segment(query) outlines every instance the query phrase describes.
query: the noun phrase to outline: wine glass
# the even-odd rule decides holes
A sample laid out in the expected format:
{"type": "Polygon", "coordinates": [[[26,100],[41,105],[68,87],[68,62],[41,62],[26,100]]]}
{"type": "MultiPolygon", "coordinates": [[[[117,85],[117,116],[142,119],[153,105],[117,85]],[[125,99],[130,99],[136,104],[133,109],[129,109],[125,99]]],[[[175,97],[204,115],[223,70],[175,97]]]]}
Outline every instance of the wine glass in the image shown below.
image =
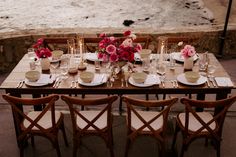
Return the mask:
{"type": "Polygon", "coordinates": [[[60,67],[61,73],[61,77],[62,79],[66,79],[69,77],[67,76],[69,67],[68,59],[64,59],[62,60],[61,61],[60,67]]]}
{"type": "Polygon", "coordinates": [[[51,62],[50,65],[52,68],[54,74],[56,75],[56,70],[59,66],[59,62],[51,62]]]}
{"type": "Polygon", "coordinates": [[[210,65],[212,64],[208,65],[207,72],[208,70],[208,76],[209,78],[213,78],[214,76],[213,75],[216,69],[216,66],[214,65],[210,65]]]}
{"type": "Polygon", "coordinates": [[[162,63],[163,64],[158,64],[157,66],[157,70],[160,75],[160,80],[164,86],[164,82],[166,77],[165,75],[166,71],[166,65],[162,63]]]}

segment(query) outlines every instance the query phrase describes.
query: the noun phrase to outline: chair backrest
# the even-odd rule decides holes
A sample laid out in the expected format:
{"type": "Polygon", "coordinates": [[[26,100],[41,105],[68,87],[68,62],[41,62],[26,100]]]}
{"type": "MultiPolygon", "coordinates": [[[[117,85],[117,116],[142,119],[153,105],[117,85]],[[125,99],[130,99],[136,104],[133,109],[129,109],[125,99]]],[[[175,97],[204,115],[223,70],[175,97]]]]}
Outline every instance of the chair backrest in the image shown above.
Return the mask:
{"type": "Polygon", "coordinates": [[[97,132],[101,132],[101,130],[95,123],[103,114],[107,114],[106,117],[107,117],[106,121],[107,121],[106,125],[107,124],[106,128],[111,128],[112,122],[112,112],[111,114],[112,107],[112,103],[119,97],[115,96],[111,96],[103,98],[93,99],[81,99],[64,95],[61,96],[61,97],[63,101],[64,101],[68,104],[72,121],[73,128],[74,134],[79,129],[79,131],[84,132],[89,131],[90,127],[91,128],[97,132]],[[80,113],[82,112],[78,106],[88,107],[95,106],[100,106],[98,105],[103,105],[102,109],[98,112],[97,112],[96,116],[91,119],[87,119],[86,115],[80,113]],[[83,128],[79,128],[78,129],[76,120],[78,115],[82,120],[86,122],[86,124],[83,128]]]}
{"type": "MultiPolygon", "coordinates": [[[[141,134],[146,131],[143,130],[146,128],[148,128],[149,129],[151,134],[153,134],[162,141],[161,137],[156,133],[165,130],[166,130],[167,126],[168,115],[172,105],[176,102],[177,102],[178,98],[174,98],[167,100],[158,100],[160,101],[155,100],[151,101],[136,99],[125,96],[122,97],[122,98],[125,103],[126,101],[127,107],[127,113],[128,119],[127,117],[128,124],[128,128],[131,129],[131,114],[132,112],[136,115],[141,122],[142,120],[143,125],[137,129],[136,130],[134,134],[133,132],[133,136],[136,136],[137,134],[141,134]],[[154,117],[147,121],[138,113],[136,107],[143,107],[147,108],[148,107],[150,109],[154,107],[164,107],[164,109],[157,113],[154,117]],[[163,122],[162,129],[158,131],[154,129],[151,125],[151,123],[158,119],[158,118],[162,116],[163,116],[163,122]]],[[[145,111],[148,112],[150,111],[145,111]]]]}
{"type": "MultiPolygon", "coordinates": [[[[195,131],[194,130],[194,135],[190,138],[196,138],[194,137],[201,135],[203,130],[205,132],[203,133],[210,135],[216,139],[219,140],[221,140],[221,135],[224,121],[227,111],[232,104],[236,101],[236,96],[225,99],[213,101],[195,100],[184,98],[181,99],[181,104],[182,102],[185,106],[185,124],[184,129],[187,134],[189,131],[189,121],[190,113],[201,125],[201,127],[195,131]],[[212,115],[212,119],[208,119],[208,121],[205,120],[201,118],[195,110],[196,107],[201,108],[211,108],[216,109],[214,115],[212,115]],[[216,127],[211,128],[210,124],[211,125],[212,124],[215,123],[216,125],[216,127]]],[[[191,132],[192,134],[193,134],[193,132],[191,132]]]]}
{"type": "MultiPolygon", "coordinates": [[[[27,98],[22,98],[11,96],[7,94],[4,94],[2,97],[11,105],[14,118],[16,123],[15,123],[17,128],[17,132],[20,133],[18,140],[25,137],[28,133],[33,132],[34,132],[36,127],[37,132],[41,131],[42,132],[46,134],[47,134],[45,131],[46,129],[38,123],[42,118],[45,114],[47,111],[51,112],[51,119],[52,125],[51,123],[52,129],[56,126],[55,119],[55,101],[59,99],[59,96],[54,94],[41,98],[33,98],[35,99],[27,98]],[[46,107],[33,118],[35,119],[30,118],[22,109],[24,108],[21,106],[33,106],[38,105],[40,104],[44,104],[45,106],[46,107]],[[23,123],[24,120],[28,121],[29,125],[25,128],[25,125],[23,123]]],[[[47,135],[50,136],[50,134],[47,135]]]]}

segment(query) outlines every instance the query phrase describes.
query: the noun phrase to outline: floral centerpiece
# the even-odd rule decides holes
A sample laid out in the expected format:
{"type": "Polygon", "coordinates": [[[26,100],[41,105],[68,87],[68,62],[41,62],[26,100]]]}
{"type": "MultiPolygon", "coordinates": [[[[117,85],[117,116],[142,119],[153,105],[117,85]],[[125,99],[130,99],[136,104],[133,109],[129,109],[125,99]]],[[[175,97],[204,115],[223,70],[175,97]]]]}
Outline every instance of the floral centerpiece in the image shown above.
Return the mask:
{"type": "Polygon", "coordinates": [[[185,45],[183,49],[181,51],[182,56],[185,58],[193,57],[196,53],[195,48],[193,46],[189,45],[185,45]]]}
{"type": "Polygon", "coordinates": [[[48,48],[43,47],[43,38],[41,38],[37,40],[36,44],[33,45],[33,47],[35,50],[35,52],[38,58],[46,58],[51,57],[52,53],[48,48]]]}
{"type": "Polygon", "coordinates": [[[195,48],[193,46],[189,45],[185,45],[183,49],[181,50],[181,54],[184,58],[184,69],[187,70],[192,70],[193,66],[194,59],[193,58],[193,57],[196,53],[195,48]]]}
{"type": "Polygon", "coordinates": [[[122,42],[120,39],[116,39],[116,38],[112,36],[110,37],[108,36],[104,33],[100,34],[100,36],[102,39],[99,43],[98,58],[106,61],[107,60],[111,62],[117,62],[121,61],[132,62],[134,61],[134,53],[139,52],[143,49],[142,48],[141,44],[132,42],[136,39],[136,35],[134,34],[129,30],[123,33],[123,34],[125,38],[122,42]]]}
{"type": "Polygon", "coordinates": [[[47,48],[43,47],[43,38],[41,38],[37,40],[36,44],[33,45],[33,47],[38,58],[40,58],[40,61],[42,70],[49,70],[50,68],[50,62],[48,58],[49,57],[53,56],[52,55],[52,52],[47,48]]]}

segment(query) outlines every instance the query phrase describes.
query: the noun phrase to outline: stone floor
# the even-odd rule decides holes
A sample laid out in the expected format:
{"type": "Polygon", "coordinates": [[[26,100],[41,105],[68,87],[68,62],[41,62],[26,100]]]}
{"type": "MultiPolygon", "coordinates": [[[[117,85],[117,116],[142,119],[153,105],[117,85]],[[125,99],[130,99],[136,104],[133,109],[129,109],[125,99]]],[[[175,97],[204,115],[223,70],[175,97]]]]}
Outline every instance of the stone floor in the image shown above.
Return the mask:
{"type": "MultiPolygon", "coordinates": [[[[16,144],[15,135],[12,116],[10,108],[0,97],[0,125],[1,123],[0,132],[0,157],[15,157],[19,156],[19,152],[18,148],[16,144]]],[[[222,143],[221,152],[222,157],[231,157],[235,156],[236,152],[236,134],[234,134],[234,130],[236,130],[236,103],[231,108],[227,115],[225,122],[223,133],[223,139],[222,143]]],[[[115,116],[113,125],[114,135],[114,151],[116,157],[124,157],[124,152],[126,136],[125,113],[121,116],[116,115],[118,109],[113,109],[116,116],[115,116]]],[[[109,156],[109,152],[104,143],[100,138],[94,137],[88,137],[83,140],[81,147],[78,152],[78,156],[85,157],[104,156],[102,157],[109,156]]],[[[135,142],[129,153],[130,157],[140,157],[147,156],[145,157],[157,156],[158,152],[158,146],[156,142],[152,138],[146,137],[139,137],[135,142]]],[[[56,153],[49,142],[43,138],[37,137],[35,142],[37,147],[33,148],[30,144],[25,150],[25,157],[29,157],[33,156],[38,157],[43,157],[56,156],[56,153]]],[[[205,157],[210,157],[215,156],[215,152],[213,148],[209,145],[208,147],[204,147],[204,140],[198,140],[194,141],[184,156],[188,157],[196,157],[200,156],[205,157]]],[[[60,133],[60,148],[63,156],[72,156],[72,130],[71,125],[70,118],[68,114],[66,114],[65,119],[67,136],[68,136],[70,146],[66,147],[64,143],[60,133]]],[[[167,149],[168,156],[176,157],[180,149],[181,143],[181,137],[179,133],[176,150],[172,151],[170,148],[173,136],[173,131],[174,125],[173,118],[169,119],[168,138],[168,144],[167,149]]],[[[236,65],[236,59],[231,59],[225,60],[219,60],[231,77],[234,82],[236,82],[236,72],[233,65],[236,65]]],[[[173,109],[171,115],[174,116],[175,114],[183,109],[178,102],[173,109]]],[[[0,84],[7,75],[0,75],[0,84]]],[[[208,95],[209,99],[215,98],[213,95],[208,95]]],[[[117,108],[118,103],[117,101],[113,107],[117,108]]],[[[232,92],[232,94],[236,94],[235,88],[232,92]]],[[[63,105],[61,101],[59,101],[58,104],[63,105]]],[[[0,93],[4,93],[4,92],[0,90],[0,93]]],[[[179,97],[179,95],[174,95],[179,97]]]]}

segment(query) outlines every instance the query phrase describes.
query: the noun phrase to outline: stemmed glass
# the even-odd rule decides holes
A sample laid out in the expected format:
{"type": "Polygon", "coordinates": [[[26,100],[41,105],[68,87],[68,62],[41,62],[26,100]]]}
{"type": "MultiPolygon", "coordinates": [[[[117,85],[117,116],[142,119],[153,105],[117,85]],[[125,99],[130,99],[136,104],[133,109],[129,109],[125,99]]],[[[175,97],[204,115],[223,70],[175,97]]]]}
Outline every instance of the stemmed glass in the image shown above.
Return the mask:
{"type": "Polygon", "coordinates": [[[69,65],[68,61],[69,62],[67,58],[63,58],[65,59],[61,60],[60,68],[61,72],[61,78],[63,79],[67,79],[68,78],[67,74],[68,74],[69,65]]]}
{"type": "Polygon", "coordinates": [[[213,75],[216,69],[216,66],[214,65],[208,65],[207,72],[208,70],[208,76],[209,78],[213,78],[214,76],[213,75]]]}
{"type": "Polygon", "coordinates": [[[56,71],[59,66],[59,62],[51,62],[50,65],[52,68],[54,74],[56,75],[56,71]]]}
{"type": "Polygon", "coordinates": [[[162,84],[163,88],[165,86],[164,83],[166,76],[165,77],[166,69],[166,65],[162,63],[163,64],[158,64],[157,67],[157,69],[160,74],[160,80],[162,84]]]}

